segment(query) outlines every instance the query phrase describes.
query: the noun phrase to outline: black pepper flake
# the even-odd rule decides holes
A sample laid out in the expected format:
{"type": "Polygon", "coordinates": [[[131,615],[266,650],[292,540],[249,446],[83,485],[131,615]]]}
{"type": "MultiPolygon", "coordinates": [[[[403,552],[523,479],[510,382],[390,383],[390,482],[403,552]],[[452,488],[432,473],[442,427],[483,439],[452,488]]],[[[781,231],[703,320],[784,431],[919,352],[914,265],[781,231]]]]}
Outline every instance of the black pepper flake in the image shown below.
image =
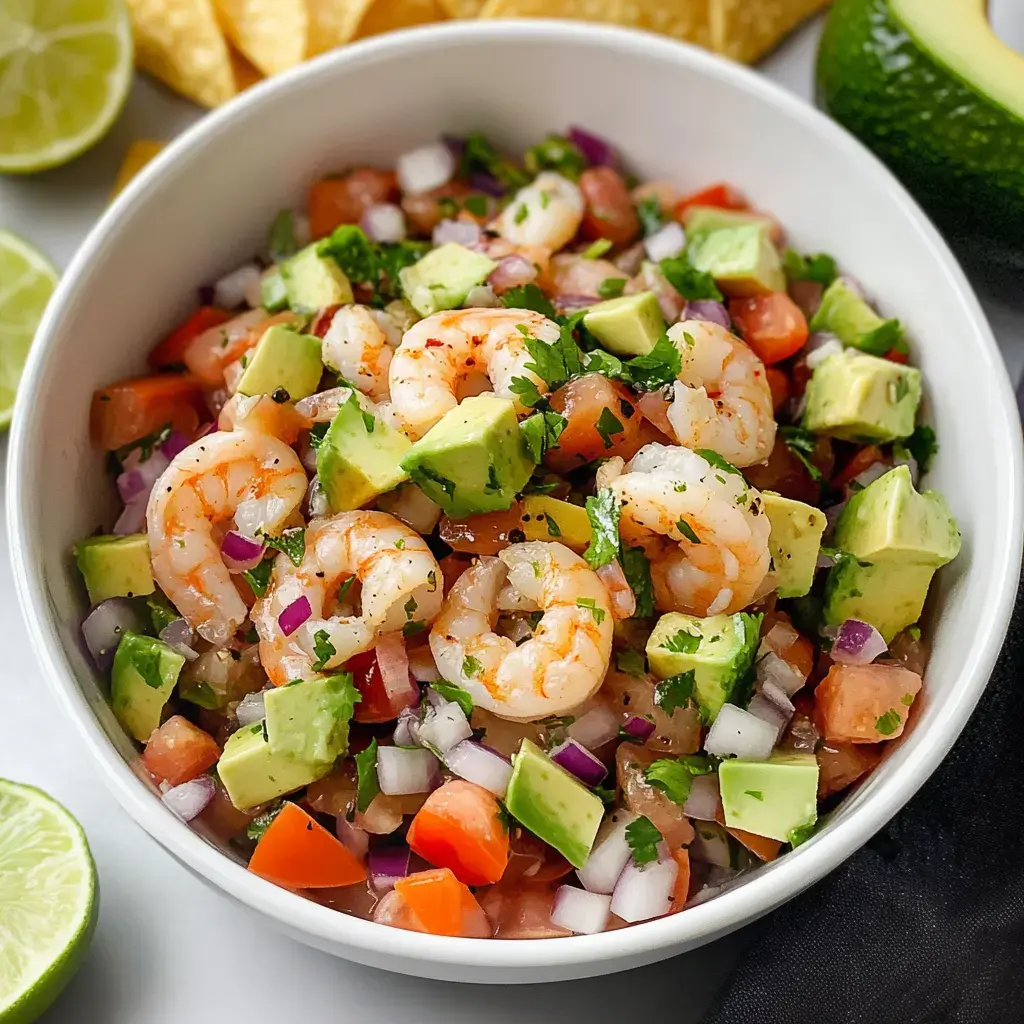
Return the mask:
{"type": "Polygon", "coordinates": [[[279,387],[270,394],[273,401],[279,404],[283,404],[290,401],[290,396],[288,391],[284,387],[279,387]]]}
{"type": "Polygon", "coordinates": [[[524,531],[518,529],[514,529],[509,532],[509,543],[521,543],[525,542],[526,538],[524,531]]]}

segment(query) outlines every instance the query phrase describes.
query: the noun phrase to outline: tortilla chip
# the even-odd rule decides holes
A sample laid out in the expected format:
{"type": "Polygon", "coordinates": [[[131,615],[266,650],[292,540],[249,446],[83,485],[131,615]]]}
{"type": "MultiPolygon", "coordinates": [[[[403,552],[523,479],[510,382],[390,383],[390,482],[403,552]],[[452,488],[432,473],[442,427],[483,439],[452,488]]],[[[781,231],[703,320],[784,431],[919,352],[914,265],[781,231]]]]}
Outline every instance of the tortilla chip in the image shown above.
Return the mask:
{"type": "Polygon", "coordinates": [[[162,81],[177,92],[207,107],[214,107],[232,98],[237,91],[228,48],[217,21],[211,0],[127,0],[133,26],[136,64],[162,81]]]}
{"type": "Polygon", "coordinates": [[[306,0],[309,21],[308,34],[307,55],[313,56],[350,42],[354,37],[361,21],[374,0],[306,0]]]}
{"type": "Polygon", "coordinates": [[[440,0],[442,6],[450,18],[460,18],[467,19],[476,18],[479,14],[484,4],[484,0],[440,0]]]}
{"type": "Polygon", "coordinates": [[[217,12],[226,34],[236,48],[264,74],[271,75],[290,69],[303,61],[307,54],[308,18],[303,0],[214,0],[217,12]]]}
{"type": "Polygon", "coordinates": [[[399,29],[446,20],[448,15],[437,0],[375,0],[367,8],[358,26],[355,38],[359,39],[399,29]]]}
{"type": "Polygon", "coordinates": [[[736,60],[749,63],[758,59],[771,49],[799,24],[828,5],[831,0],[761,0],[755,3],[750,0],[711,0],[711,45],[714,50],[736,60]]]}
{"type": "Polygon", "coordinates": [[[231,49],[230,54],[233,71],[238,92],[241,92],[263,80],[264,77],[261,72],[242,55],[238,51],[231,49]]]}
{"type": "Polygon", "coordinates": [[[144,140],[136,140],[131,143],[119,169],[110,196],[111,200],[117,196],[127,185],[166,145],[164,141],[144,140]]]}

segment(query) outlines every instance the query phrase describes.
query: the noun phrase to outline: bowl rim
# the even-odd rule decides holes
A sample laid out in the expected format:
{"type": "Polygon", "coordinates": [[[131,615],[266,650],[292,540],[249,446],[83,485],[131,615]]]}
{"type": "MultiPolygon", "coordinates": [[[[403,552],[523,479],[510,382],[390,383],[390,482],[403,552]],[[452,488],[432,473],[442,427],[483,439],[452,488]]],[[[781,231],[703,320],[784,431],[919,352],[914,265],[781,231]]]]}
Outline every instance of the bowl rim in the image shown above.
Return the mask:
{"type": "Polygon", "coordinates": [[[379,36],[321,56],[251,89],[180,134],[111,204],[77,251],[46,311],[26,366],[16,406],[7,477],[8,530],[14,577],[29,634],[48,683],[99,767],[105,784],[128,814],[174,856],[231,896],[323,948],[349,946],[404,971],[409,962],[527,973],[531,969],[654,959],[654,953],[712,940],[772,910],[834,869],[879,830],[924,783],[956,740],[985,687],[1003,641],[1013,607],[1024,540],[1021,446],[1011,441],[1019,430],[1016,405],[997,344],[970,284],[939,233],[888,169],[844,129],[802,100],[752,70],[693,47],[642,31],[545,18],[433,24],[379,36]],[[88,282],[90,266],[106,245],[109,227],[126,213],[144,202],[159,181],[178,172],[202,143],[273,95],[300,95],[308,83],[344,64],[353,68],[437,46],[503,43],[511,37],[524,41],[541,38],[572,46],[577,43],[673,62],[723,82],[821,134],[902,207],[976,330],[978,358],[992,382],[990,414],[1003,422],[992,443],[1001,446],[1010,504],[1000,511],[1006,561],[995,569],[987,599],[989,626],[965,657],[961,685],[947,705],[942,727],[921,736],[900,771],[877,795],[746,883],[690,910],[610,933],[559,939],[482,941],[428,935],[385,927],[335,911],[260,879],[200,837],[161,804],[109,742],[67,662],[47,602],[35,523],[28,500],[33,466],[26,412],[49,366],[51,342],[70,297],[88,282]]]}

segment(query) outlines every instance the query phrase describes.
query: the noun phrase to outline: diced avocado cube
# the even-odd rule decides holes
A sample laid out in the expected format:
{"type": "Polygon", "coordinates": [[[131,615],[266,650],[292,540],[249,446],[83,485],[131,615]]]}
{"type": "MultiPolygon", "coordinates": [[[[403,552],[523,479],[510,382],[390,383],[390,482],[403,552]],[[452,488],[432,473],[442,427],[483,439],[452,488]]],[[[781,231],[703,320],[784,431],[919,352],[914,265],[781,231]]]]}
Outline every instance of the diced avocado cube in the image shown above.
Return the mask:
{"type": "Polygon", "coordinates": [[[713,722],[724,703],[731,702],[744,707],[752,681],[752,669],[759,641],[761,615],[744,613],[714,615],[703,618],[675,612],[662,615],[647,641],[646,652],[651,671],[661,680],[692,671],[694,675],[694,695],[705,721],[713,722]]]}
{"type": "Polygon", "coordinates": [[[800,597],[809,593],[812,585],[822,538],[827,522],[825,515],[817,508],[770,491],[762,491],[764,512],[768,517],[771,528],[769,544],[773,568],[778,583],[777,594],[783,598],[800,597]]]}
{"type": "Polygon", "coordinates": [[[116,651],[112,670],[111,683],[112,706],[116,718],[136,740],[144,743],[160,724],[161,713],[173,690],[185,661],[184,656],[160,640],[126,631],[123,635],[116,651]]]}
{"type": "Polygon", "coordinates": [[[401,467],[401,461],[411,448],[411,441],[361,406],[354,391],[349,400],[340,406],[317,451],[317,469],[318,477],[332,510],[338,512],[359,508],[375,497],[392,490],[408,479],[408,474],[401,467]]]}
{"type": "Polygon", "coordinates": [[[265,696],[267,737],[272,754],[288,754],[297,760],[309,762],[332,762],[347,750],[350,724],[355,704],[360,699],[349,673],[297,682],[268,691],[265,696]]]}
{"type": "Polygon", "coordinates": [[[813,753],[775,753],[766,761],[755,762],[738,759],[726,759],[719,767],[719,784],[726,826],[783,842],[792,842],[796,831],[814,824],[817,818],[818,763],[813,753]]]}
{"type": "Polygon", "coordinates": [[[497,264],[488,257],[455,243],[448,243],[430,251],[413,265],[402,269],[399,273],[400,284],[405,297],[420,316],[425,317],[442,310],[459,308],[473,288],[484,283],[497,264]]]}
{"type": "Polygon", "coordinates": [[[691,239],[687,252],[694,267],[711,275],[722,292],[731,297],[744,297],[786,290],[786,281],[781,259],[766,230],[760,225],[749,224],[741,226],[721,229],[691,239]]]}
{"type": "Polygon", "coordinates": [[[809,323],[813,331],[830,332],[838,337],[844,345],[856,348],[873,355],[883,355],[900,342],[902,336],[898,320],[886,320],[879,316],[851,285],[847,279],[837,277],[823,293],[821,304],[809,323]]]}
{"type": "Polygon", "coordinates": [[[913,434],[916,415],[921,396],[921,375],[918,369],[849,349],[827,358],[816,366],[807,388],[803,426],[813,432],[827,434],[839,439],[861,442],[887,442],[913,434]]]}
{"type": "Polygon", "coordinates": [[[451,410],[414,445],[400,464],[417,485],[452,518],[508,509],[529,479],[536,465],[529,457],[521,436],[513,402],[493,395],[480,395],[467,399],[451,410]]]}
{"type": "Polygon", "coordinates": [[[265,272],[261,280],[261,302],[264,308],[270,312],[279,312],[288,308],[288,292],[280,268],[275,267],[265,272]]]}
{"type": "Polygon", "coordinates": [[[256,806],[308,785],[327,774],[333,766],[331,762],[309,762],[297,759],[286,753],[274,753],[264,734],[264,723],[258,723],[238,729],[227,741],[217,764],[217,772],[234,806],[241,810],[256,806]]]}
{"type": "Polygon", "coordinates": [[[272,395],[282,389],[288,396],[282,400],[297,400],[316,393],[324,369],[321,357],[321,343],[318,337],[299,333],[286,325],[275,324],[266,330],[254,350],[249,354],[246,367],[238,383],[237,392],[247,396],[267,394],[272,395]]]}
{"type": "Polygon", "coordinates": [[[584,317],[584,326],[607,350],[619,356],[630,357],[648,354],[665,331],[666,326],[657,297],[654,292],[646,291],[602,302],[591,307],[584,317]]]}
{"type": "Polygon", "coordinates": [[[524,738],[514,763],[504,802],[510,814],[528,830],[557,850],[575,867],[582,867],[589,855],[604,813],[603,801],[579,781],[551,760],[530,740],[524,738]]]}
{"type": "Polygon", "coordinates": [[[723,229],[747,226],[755,226],[769,234],[776,226],[770,217],[750,211],[731,210],[717,207],[699,206],[688,206],[683,214],[683,224],[690,238],[723,229]]]}
{"type": "Polygon", "coordinates": [[[353,292],[348,278],[335,261],[326,255],[321,256],[317,250],[320,243],[312,243],[282,264],[281,273],[289,305],[293,311],[304,313],[314,313],[325,306],[346,304],[353,302],[353,292]]]}
{"type": "Polygon", "coordinates": [[[144,534],[108,535],[90,537],[76,544],[74,550],[77,566],[83,577],[91,604],[97,604],[111,597],[131,597],[151,594],[155,588],[152,572],[148,537],[144,534]]]}
{"type": "Polygon", "coordinates": [[[857,618],[873,624],[888,642],[897,632],[919,620],[934,572],[957,556],[961,542],[956,523],[944,498],[935,491],[916,492],[907,466],[898,466],[852,496],[835,525],[835,544],[843,554],[827,578],[823,613],[827,624],[837,625],[848,618],[857,618]]]}
{"type": "Polygon", "coordinates": [[[590,544],[592,537],[591,525],[585,508],[557,499],[541,495],[530,495],[523,498],[522,528],[526,541],[547,541],[556,540],[581,553],[590,544]]]}

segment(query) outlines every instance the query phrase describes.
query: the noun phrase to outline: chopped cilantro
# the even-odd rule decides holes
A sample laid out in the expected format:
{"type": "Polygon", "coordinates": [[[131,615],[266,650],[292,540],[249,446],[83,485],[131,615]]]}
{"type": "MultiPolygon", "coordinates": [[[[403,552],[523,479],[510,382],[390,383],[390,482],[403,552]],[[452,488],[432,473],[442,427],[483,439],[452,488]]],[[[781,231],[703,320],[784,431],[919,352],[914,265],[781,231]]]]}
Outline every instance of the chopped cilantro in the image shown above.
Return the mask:
{"type": "Polygon", "coordinates": [[[483,667],[479,660],[470,655],[466,655],[463,661],[462,668],[462,674],[470,678],[478,676],[482,672],[483,667]]]}
{"type": "Polygon", "coordinates": [[[624,429],[623,425],[609,409],[604,408],[595,424],[595,429],[602,438],[605,450],[613,448],[612,436],[622,433],[624,429]]]}
{"type": "Polygon", "coordinates": [[[690,524],[685,519],[681,518],[676,525],[678,529],[686,539],[695,544],[701,544],[702,542],[690,524]]]}
{"type": "Polygon", "coordinates": [[[654,615],[654,597],[649,560],[641,547],[623,547],[620,556],[620,564],[636,600],[635,618],[649,618],[654,615]]]}
{"type": "Polygon", "coordinates": [[[132,666],[148,687],[159,689],[163,686],[164,681],[161,672],[161,652],[159,647],[151,647],[147,645],[133,645],[130,649],[132,666]]]}
{"type": "Polygon", "coordinates": [[[913,705],[915,699],[915,695],[911,693],[907,693],[901,696],[901,702],[903,705],[908,707],[913,705]]]}
{"type": "Polygon", "coordinates": [[[591,243],[587,248],[582,251],[581,256],[586,259],[598,259],[607,253],[612,247],[613,243],[608,238],[599,238],[591,243]]]}
{"type": "Polygon", "coordinates": [[[432,689],[446,700],[458,704],[468,719],[471,715],[474,707],[473,699],[469,692],[462,687],[443,680],[439,680],[430,684],[432,689]]]}
{"type": "Polygon", "coordinates": [[[550,514],[545,514],[545,518],[549,536],[554,537],[562,537],[562,531],[557,522],[550,514]]]}
{"type": "Polygon", "coordinates": [[[596,623],[599,625],[603,622],[606,614],[604,610],[598,607],[595,599],[591,598],[579,598],[575,601],[577,606],[589,610],[594,618],[596,623]]]}
{"type": "Polygon", "coordinates": [[[285,208],[280,210],[271,223],[268,234],[268,247],[271,258],[275,263],[280,262],[295,254],[298,249],[294,228],[292,209],[285,208]]]}
{"type": "Polygon", "coordinates": [[[525,201],[518,206],[514,216],[514,223],[517,225],[525,221],[529,215],[529,211],[525,201]]]}
{"type": "Polygon", "coordinates": [[[181,617],[161,593],[148,597],[146,602],[150,615],[154,631],[158,634],[167,626],[181,617]]]}
{"type": "Polygon", "coordinates": [[[661,260],[659,266],[662,274],[671,286],[684,298],[690,301],[705,299],[722,301],[723,295],[715,283],[713,276],[709,273],[697,270],[690,261],[688,255],[684,252],[678,256],[661,260]]]}
{"type": "Polygon", "coordinates": [[[357,772],[357,793],[356,806],[359,813],[364,813],[380,791],[376,765],[377,759],[377,739],[373,738],[368,747],[354,756],[357,772]]]}
{"type": "Polygon", "coordinates": [[[654,695],[654,702],[666,715],[671,716],[677,709],[685,707],[693,694],[695,682],[695,673],[692,669],[661,681],[656,685],[654,695]]]}
{"type": "Polygon", "coordinates": [[[756,790],[746,790],[745,794],[759,801],[763,801],[764,799],[762,791],[756,790]]]}
{"type": "Polygon", "coordinates": [[[681,629],[664,643],[659,646],[674,653],[688,654],[693,653],[698,650],[701,642],[701,636],[681,629]]]}
{"type": "Polygon", "coordinates": [[[619,671],[637,678],[642,678],[646,673],[646,664],[644,652],[630,648],[616,652],[616,665],[619,671]]]}
{"type": "Polygon", "coordinates": [[[329,633],[325,630],[321,629],[314,634],[314,651],[316,656],[316,660],[312,666],[315,671],[320,671],[325,667],[327,663],[337,652],[336,648],[331,641],[329,633]]]}
{"type": "Polygon", "coordinates": [[[625,365],[629,382],[640,390],[651,391],[670,383],[676,379],[681,371],[681,358],[679,352],[667,335],[662,335],[649,353],[631,359],[625,365]]]}
{"type": "Polygon", "coordinates": [[[658,857],[657,845],[663,840],[661,833],[646,816],[640,816],[630,823],[625,830],[626,841],[632,852],[635,864],[639,866],[656,861],[658,857]]]}
{"type": "Polygon", "coordinates": [[[348,592],[352,585],[356,581],[356,576],[350,576],[339,585],[337,597],[338,604],[343,603],[348,592]]]}
{"type": "Polygon", "coordinates": [[[475,171],[491,175],[507,190],[513,190],[521,188],[529,183],[529,178],[517,165],[501,156],[490,141],[482,133],[471,133],[465,141],[459,163],[458,173],[460,177],[467,178],[475,171]]]}
{"type": "Polygon", "coordinates": [[[817,282],[828,287],[836,277],[838,272],[836,262],[831,256],[822,253],[805,256],[790,247],[785,251],[783,263],[787,276],[792,280],[808,280],[817,282]]]}
{"type": "Polygon", "coordinates": [[[606,808],[613,808],[616,800],[616,790],[614,786],[608,787],[596,786],[592,788],[592,792],[601,799],[606,808]]]}
{"type": "Polygon", "coordinates": [[[876,720],[875,727],[878,732],[885,736],[890,736],[899,728],[902,723],[902,719],[898,711],[894,709],[890,709],[876,720]]]}
{"type": "Polygon", "coordinates": [[[606,300],[616,298],[622,295],[627,282],[625,278],[612,277],[604,279],[598,287],[597,293],[599,297],[606,300]]]}
{"type": "Polygon", "coordinates": [[[172,423],[168,423],[154,431],[113,451],[111,454],[119,470],[123,465],[124,461],[131,452],[138,450],[140,462],[145,462],[150,458],[154,450],[168,439],[172,431],[172,423]]]}
{"type": "Polygon", "coordinates": [[[371,434],[375,431],[376,421],[374,414],[365,410],[359,402],[357,390],[353,388],[345,404],[350,405],[360,414],[366,433],[371,434]]]}
{"type": "Polygon", "coordinates": [[[813,481],[819,483],[824,479],[822,472],[811,460],[811,456],[815,453],[817,442],[815,435],[805,428],[798,426],[781,426],[778,430],[778,434],[792,454],[801,462],[813,481]]]}
{"type": "Polygon", "coordinates": [[[502,490],[502,486],[499,480],[495,466],[492,464],[488,466],[488,479],[484,487],[485,492],[490,493],[500,493],[502,490]]]}
{"type": "Polygon", "coordinates": [[[421,464],[409,469],[409,474],[413,481],[422,487],[424,483],[432,483],[442,488],[449,498],[454,497],[455,489],[455,483],[451,480],[427,466],[421,464]]]}
{"type": "Polygon", "coordinates": [[[596,569],[613,561],[619,555],[620,543],[619,535],[620,505],[611,488],[600,488],[595,495],[586,498],[586,509],[592,532],[590,544],[584,553],[584,557],[591,569],[596,569]]]}
{"type": "Polygon", "coordinates": [[[575,144],[562,136],[552,135],[527,151],[524,156],[524,166],[530,174],[536,175],[545,170],[553,171],[573,181],[577,180],[588,165],[588,160],[575,144]]]}
{"type": "Polygon", "coordinates": [[[816,824],[815,822],[810,822],[790,830],[787,836],[787,840],[793,848],[795,848],[810,839],[814,832],[816,824]]]}
{"type": "Polygon", "coordinates": [[[620,359],[602,349],[596,349],[586,355],[584,368],[587,373],[599,373],[610,379],[627,379],[628,373],[620,359]]]}
{"type": "Polygon", "coordinates": [[[548,450],[557,447],[558,440],[567,424],[567,420],[558,413],[551,411],[540,411],[530,416],[520,423],[520,431],[523,441],[532,460],[539,464],[548,450]]]}
{"type": "Polygon", "coordinates": [[[257,841],[261,840],[263,836],[284,805],[283,801],[276,806],[252,819],[249,823],[246,829],[246,835],[251,840],[257,841]]]}
{"type": "Polygon", "coordinates": [[[257,597],[265,597],[274,563],[274,556],[265,558],[251,570],[245,571],[241,574],[257,597]]]}
{"type": "Polygon", "coordinates": [[[309,437],[309,445],[314,451],[319,449],[328,430],[330,425],[329,423],[316,423],[311,429],[309,437]]]}
{"type": "Polygon", "coordinates": [[[912,435],[903,442],[904,446],[914,458],[922,475],[928,472],[934,457],[938,451],[938,445],[935,432],[932,427],[923,424],[916,427],[912,435]]]}
{"type": "Polygon", "coordinates": [[[582,363],[580,353],[573,336],[573,331],[578,323],[578,318],[572,318],[562,326],[559,339],[551,344],[534,338],[526,339],[526,347],[532,359],[524,368],[535,373],[548,384],[550,390],[554,390],[582,371],[582,363]]]}
{"type": "Polygon", "coordinates": [[[898,319],[889,319],[873,330],[860,335],[857,344],[858,348],[872,355],[883,356],[892,349],[902,352],[906,352],[906,344],[903,338],[902,326],[898,319]]]}
{"type": "Polygon", "coordinates": [[[664,219],[660,203],[657,196],[651,195],[646,197],[636,204],[636,212],[642,226],[644,236],[654,235],[664,224],[664,219]]]}
{"type": "Polygon", "coordinates": [[[712,770],[708,757],[697,755],[690,755],[677,758],[662,758],[655,761],[646,769],[644,776],[648,784],[666,794],[672,801],[680,806],[684,805],[689,795],[693,779],[697,775],[709,774],[712,770]]]}
{"type": "Polygon", "coordinates": [[[742,472],[716,452],[709,449],[698,449],[694,451],[712,466],[725,472],[733,474],[742,477],[742,472]]]}
{"type": "Polygon", "coordinates": [[[192,686],[178,689],[181,698],[205,709],[212,710],[219,708],[220,704],[218,696],[208,682],[200,682],[192,686]]]}
{"type": "Polygon", "coordinates": [[[379,270],[379,264],[372,244],[362,229],[356,225],[344,224],[334,230],[331,235],[319,243],[317,250],[318,254],[332,258],[352,282],[377,284],[379,270]]]}
{"type": "Polygon", "coordinates": [[[554,306],[535,283],[529,283],[525,285],[513,288],[504,293],[501,300],[506,308],[528,309],[542,314],[550,319],[554,320],[557,314],[554,306]]]}
{"type": "Polygon", "coordinates": [[[482,195],[469,195],[464,202],[464,209],[475,217],[482,218],[487,217],[488,211],[488,201],[486,196],[482,195]]]}
{"type": "Polygon", "coordinates": [[[305,551],[305,529],[301,527],[293,527],[283,531],[279,537],[267,534],[262,531],[258,531],[267,547],[279,550],[285,553],[297,568],[302,562],[305,551]]]}
{"type": "Polygon", "coordinates": [[[403,609],[407,619],[411,619],[417,609],[418,605],[414,597],[410,596],[403,609]]]}
{"type": "Polygon", "coordinates": [[[535,383],[527,377],[518,376],[512,378],[509,383],[509,390],[516,395],[524,406],[531,408],[545,401],[544,397],[535,383]]]}

